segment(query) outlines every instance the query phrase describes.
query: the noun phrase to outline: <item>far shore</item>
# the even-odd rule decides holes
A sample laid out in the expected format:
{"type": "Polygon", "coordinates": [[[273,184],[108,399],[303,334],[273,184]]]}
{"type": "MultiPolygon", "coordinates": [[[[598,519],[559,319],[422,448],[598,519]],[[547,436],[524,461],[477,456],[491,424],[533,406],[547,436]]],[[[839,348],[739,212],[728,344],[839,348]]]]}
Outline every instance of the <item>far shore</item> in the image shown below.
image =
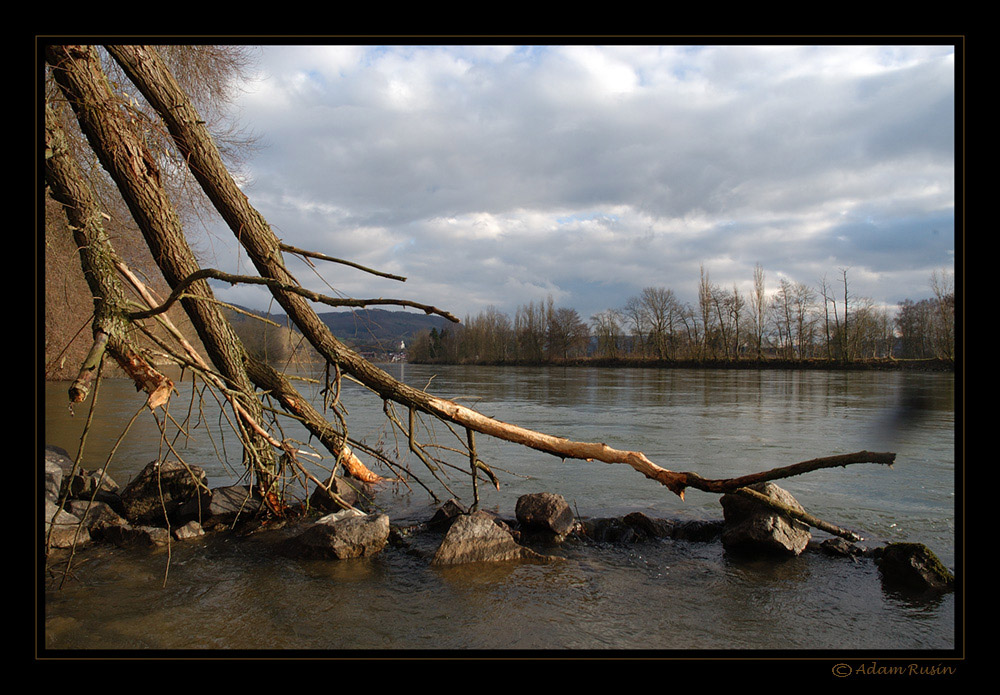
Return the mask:
{"type": "Polygon", "coordinates": [[[475,366],[562,367],[637,368],[671,369],[791,370],[872,371],[923,371],[942,372],[955,371],[954,360],[936,359],[877,359],[845,361],[818,359],[790,360],[783,359],[741,360],[661,360],[650,358],[579,357],[541,361],[444,362],[413,362],[409,364],[475,366]]]}

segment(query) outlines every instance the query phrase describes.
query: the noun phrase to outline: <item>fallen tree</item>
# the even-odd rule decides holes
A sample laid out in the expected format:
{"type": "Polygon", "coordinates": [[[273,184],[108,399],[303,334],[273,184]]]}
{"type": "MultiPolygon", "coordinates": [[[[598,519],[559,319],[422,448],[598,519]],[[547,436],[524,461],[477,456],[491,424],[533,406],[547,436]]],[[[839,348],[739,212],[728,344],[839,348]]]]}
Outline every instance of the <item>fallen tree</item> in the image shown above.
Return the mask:
{"type": "MultiPolygon", "coordinates": [[[[417,439],[416,420],[418,413],[465,430],[463,451],[477,504],[480,476],[498,486],[498,479],[476,453],[475,434],[483,434],[563,458],[625,464],[682,497],[688,487],[715,493],[736,492],[752,497],[747,485],[798,475],[819,469],[858,463],[892,464],[895,454],[864,452],[816,459],[747,476],[709,481],[693,472],[675,472],[659,466],[641,452],[615,449],[603,443],[574,441],[485,416],[471,408],[402,383],[342,344],[321,320],[309,302],[355,306],[383,303],[404,304],[453,318],[441,309],[403,300],[340,300],[305,291],[284,264],[284,252],[337,261],[283,244],[234,181],[201,117],[153,47],[110,45],[105,47],[162,120],[187,166],[254,265],[259,277],[232,276],[197,266],[167,198],[160,192],[158,165],[113,95],[93,46],[47,46],[46,59],[56,82],[72,107],[94,151],[123,194],[172,291],[171,298],[158,304],[147,297],[144,309],[116,317],[127,324],[136,324],[155,315],[168,304],[178,299],[192,319],[227,389],[235,387],[246,410],[248,461],[263,490],[271,490],[286,464],[310,476],[293,445],[269,435],[262,419],[259,398],[247,399],[257,388],[276,396],[286,412],[301,420],[339,461],[348,461],[356,478],[377,479],[351,451],[343,421],[337,428],[300,395],[283,375],[249,356],[221,314],[205,278],[264,284],[301,333],[332,368],[335,377],[326,386],[334,390],[345,374],[382,397],[389,421],[404,434],[411,450],[434,472],[438,462],[417,439]],[[394,404],[407,410],[406,422],[395,415],[394,404]]],[[[800,520],[854,540],[857,534],[798,512],[800,520]]]]}

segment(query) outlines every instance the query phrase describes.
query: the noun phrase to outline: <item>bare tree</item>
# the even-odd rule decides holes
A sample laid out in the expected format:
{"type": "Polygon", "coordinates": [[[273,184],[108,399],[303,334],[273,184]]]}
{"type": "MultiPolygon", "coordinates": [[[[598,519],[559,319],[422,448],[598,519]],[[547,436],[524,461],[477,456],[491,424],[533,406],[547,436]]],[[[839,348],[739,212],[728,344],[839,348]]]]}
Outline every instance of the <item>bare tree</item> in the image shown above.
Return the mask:
{"type": "Polygon", "coordinates": [[[933,271],[930,282],[935,301],[935,345],[937,356],[946,359],[953,360],[955,356],[955,295],[953,274],[945,270],[940,273],[933,271]]]}
{"type": "Polygon", "coordinates": [[[526,305],[522,305],[516,309],[514,327],[517,355],[518,360],[533,362],[541,362],[545,356],[545,341],[548,328],[547,324],[548,320],[544,305],[530,302],[526,305]]]}
{"type": "Polygon", "coordinates": [[[765,275],[762,266],[758,263],[754,267],[753,288],[751,298],[753,338],[756,357],[759,360],[763,359],[763,341],[767,317],[768,303],[765,287],[765,275]]]}
{"type": "Polygon", "coordinates": [[[630,297],[620,311],[628,326],[631,337],[631,353],[640,357],[645,356],[647,339],[646,335],[647,329],[647,319],[646,312],[640,297],[630,297]]]}
{"type": "Polygon", "coordinates": [[[622,318],[620,313],[612,309],[609,309],[591,316],[591,325],[597,341],[596,350],[597,355],[608,358],[617,358],[621,353],[622,347],[622,318]]]}
{"type": "Polygon", "coordinates": [[[698,305],[701,322],[701,349],[699,357],[704,360],[709,357],[709,353],[710,337],[713,333],[712,322],[712,304],[713,294],[709,276],[702,265],[700,268],[700,278],[698,290],[698,305]]]}
{"type": "Polygon", "coordinates": [[[659,360],[673,359],[674,325],[677,320],[678,310],[678,303],[672,290],[661,287],[648,287],[643,289],[639,299],[648,333],[647,343],[659,360]]]}

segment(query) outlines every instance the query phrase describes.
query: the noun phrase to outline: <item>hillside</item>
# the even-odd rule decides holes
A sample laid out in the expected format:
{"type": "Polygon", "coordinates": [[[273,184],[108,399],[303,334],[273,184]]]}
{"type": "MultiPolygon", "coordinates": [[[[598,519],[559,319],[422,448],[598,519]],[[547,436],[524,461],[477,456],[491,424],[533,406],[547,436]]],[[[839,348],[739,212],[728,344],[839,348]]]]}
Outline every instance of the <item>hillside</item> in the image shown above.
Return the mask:
{"type": "MultiPolygon", "coordinates": [[[[401,344],[409,347],[417,334],[434,328],[440,329],[455,325],[440,316],[430,316],[417,312],[372,309],[352,311],[334,311],[317,314],[339,340],[370,358],[379,359],[399,359],[401,344]]],[[[268,314],[239,307],[239,311],[227,310],[227,317],[250,353],[274,363],[289,361],[308,362],[318,359],[299,332],[293,329],[284,314],[268,314]],[[269,322],[260,321],[253,316],[266,316],[269,322]]]]}
{"type": "Polygon", "coordinates": [[[402,341],[409,347],[416,335],[423,331],[429,331],[433,328],[440,330],[450,327],[454,328],[455,324],[439,316],[409,311],[394,311],[378,309],[318,313],[320,317],[338,339],[360,350],[397,352],[402,341]]]}

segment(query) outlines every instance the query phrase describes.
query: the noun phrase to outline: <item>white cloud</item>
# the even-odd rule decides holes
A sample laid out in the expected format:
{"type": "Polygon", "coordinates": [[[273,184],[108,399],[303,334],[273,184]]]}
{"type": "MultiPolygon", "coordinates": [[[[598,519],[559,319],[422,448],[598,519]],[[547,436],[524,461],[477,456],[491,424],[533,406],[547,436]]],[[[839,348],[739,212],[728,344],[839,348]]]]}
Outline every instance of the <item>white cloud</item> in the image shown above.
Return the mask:
{"type": "MultiPolygon", "coordinates": [[[[840,266],[858,268],[857,292],[892,301],[925,295],[930,271],[952,262],[954,223],[954,59],[950,46],[580,46],[277,46],[264,49],[260,75],[241,102],[242,118],[268,145],[249,164],[248,196],[288,242],[402,274],[410,279],[390,292],[445,307],[459,314],[475,313],[491,303],[512,314],[518,304],[551,295],[587,315],[617,305],[646,285],[661,284],[693,296],[701,263],[722,286],[748,282],[755,263],[811,285],[840,266]]],[[[368,279],[336,275],[338,288],[364,297],[384,288],[368,279]]]]}

